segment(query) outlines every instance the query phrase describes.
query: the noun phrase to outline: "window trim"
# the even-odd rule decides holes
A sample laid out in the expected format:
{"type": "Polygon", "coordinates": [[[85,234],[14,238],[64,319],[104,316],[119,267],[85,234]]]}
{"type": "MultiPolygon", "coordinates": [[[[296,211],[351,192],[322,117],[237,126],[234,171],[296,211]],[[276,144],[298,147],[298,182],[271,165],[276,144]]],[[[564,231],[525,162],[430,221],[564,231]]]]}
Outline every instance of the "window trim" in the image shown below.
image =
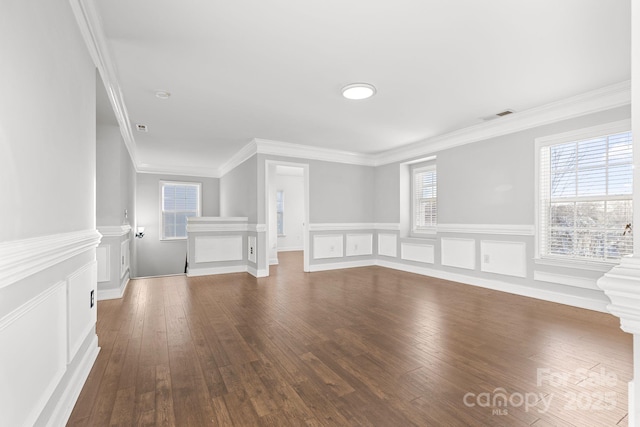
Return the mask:
{"type": "Polygon", "coordinates": [[[164,237],[163,207],[163,187],[165,184],[172,185],[182,185],[197,186],[198,190],[198,199],[196,216],[200,217],[202,213],[202,182],[177,181],[165,180],[159,180],[159,212],[158,210],[159,217],[159,240],[163,242],[182,241],[187,240],[188,236],[182,237],[176,237],[168,238],[164,237]]]}
{"type": "Polygon", "coordinates": [[[631,131],[631,119],[622,120],[560,133],[537,138],[534,145],[535,155],[535,168],[534,195],[535,217],[534,264],[551,265],[569,268],[602,271],[619,264],[619,261],[610,261],[567,257],[541,254],[541,236],[542,232],[540,199],[541,195],[540,181],[541,177],[541,149],[553,145],[578,141],[631,131]]]}
{"type": "MultiPolygon", "coordinates": [[[[416,223],[416,208],[415,185],[415,174],[423,172],[434,171],[436,175],[436,192],[438,183],[437,170],[437,166],[434,159],[426,163],[411,165],[410,170],[410,196],[411,200],[410,223],[411,236],[417,237],[421,237],[437,234],[437,213],[436,214],[436,224],[429,226],[417,228],[416,223]]],[[[438,202],[437,203],[438,198],[436,195],[436,212],[437,212],[438,202]]]]}

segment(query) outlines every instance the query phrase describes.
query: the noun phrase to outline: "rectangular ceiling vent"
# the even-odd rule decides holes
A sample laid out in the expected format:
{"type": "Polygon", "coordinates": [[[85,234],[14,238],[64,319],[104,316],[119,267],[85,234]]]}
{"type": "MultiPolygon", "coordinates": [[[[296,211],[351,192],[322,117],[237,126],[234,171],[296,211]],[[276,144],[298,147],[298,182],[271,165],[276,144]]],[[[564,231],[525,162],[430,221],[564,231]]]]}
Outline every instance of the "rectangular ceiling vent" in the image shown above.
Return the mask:
{"type": "Polygon", "coordinates": [[[148,132],[148,129],[146,125],[142,124],[136,124],[136,129],[140,132],[148,132]]]}
{"type": "Polygon", "coordinates": [[[501,112],[487,116],[482,118],[482,120],[487,121],[493,120],[498,118],[506,116],[514,113],[514,111],[509,109],[508,109],[501,112]]]}

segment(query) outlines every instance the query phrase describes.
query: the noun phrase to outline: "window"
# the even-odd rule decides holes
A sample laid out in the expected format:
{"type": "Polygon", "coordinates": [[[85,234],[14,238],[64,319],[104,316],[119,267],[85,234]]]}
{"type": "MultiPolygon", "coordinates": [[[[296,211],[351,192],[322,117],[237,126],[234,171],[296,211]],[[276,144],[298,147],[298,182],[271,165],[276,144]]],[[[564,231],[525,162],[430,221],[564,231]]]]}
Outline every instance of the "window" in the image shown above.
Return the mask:
{"type": "Polygon", "coordinates": [[[437,224],[437,177],[435,164],[427,166],[412,169],[412,185],[413,202],[412,227],[413,231],[417,233],[429,231],[434,231],[437,224]]]}
{"type": "Polygon", "coordinates": [[[629,128],[624,122],[579,131],[580,139],[570,140],[571,134],[558,135],[537,142],[539,153],[539,213],[538,246],[539,256],[600,261],[613,261],[632,253],[632,238],[625,225],[632,223],[632,143],[631,132],[619,130],[629,128]]]}
{"type": "Polygon", "coordinates": [[[281,189],[276,192],[276,201],[277,223],[277,234],[284,237],[284,226],[283,222],[284,206],[284,193],[281,189]]]}
{"type": "Polygon", "coordinates": [[[200,216],[200,205],[201,183],[186,183],[163,181],[161,183],[161,230],[160,234],[162,240],[185,239],[187,236],[186,226],[188,217],[193,217],[200,216]]]}

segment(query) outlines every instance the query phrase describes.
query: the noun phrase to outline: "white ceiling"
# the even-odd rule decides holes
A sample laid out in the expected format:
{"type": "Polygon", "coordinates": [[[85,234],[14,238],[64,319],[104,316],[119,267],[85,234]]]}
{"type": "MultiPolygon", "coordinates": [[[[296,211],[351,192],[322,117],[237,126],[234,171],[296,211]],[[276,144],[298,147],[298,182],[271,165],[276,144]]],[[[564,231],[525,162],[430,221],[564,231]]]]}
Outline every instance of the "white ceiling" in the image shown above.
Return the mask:
{"type": "Polygon", "coordinates": [[[149,133],[134,132],[138,165],[216,169],[254,138],[259,138],[364,153],[377,153],[482,122],[481,118],[506,109],[521,111],[630,79],[630,0],[541,0],[515,1],[353,0],[349,1],[249,0],[227,1],[109,0],[96,3],[131,124],[146,123],[149,133]],[[347,84],[364,81],[377,86],[377,96],[363,102],[343,99],[339,90],[347,84]],[[167,101],[153,96],[157,89],[172,93],[167,101]]]}

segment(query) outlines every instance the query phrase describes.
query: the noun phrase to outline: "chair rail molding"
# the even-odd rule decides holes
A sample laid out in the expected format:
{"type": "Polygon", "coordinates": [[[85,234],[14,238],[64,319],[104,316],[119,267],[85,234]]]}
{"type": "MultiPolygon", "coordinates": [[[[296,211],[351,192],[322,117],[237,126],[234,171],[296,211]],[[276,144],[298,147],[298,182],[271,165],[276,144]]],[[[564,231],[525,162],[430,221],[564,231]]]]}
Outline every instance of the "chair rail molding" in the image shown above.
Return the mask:
{"type": "Polygon", "coordinates": [[[89,250],[94,249],[99,245],[102,236],[96,229],[80,231],[39,237],[0,243],[0,289],[89,250]]]}

